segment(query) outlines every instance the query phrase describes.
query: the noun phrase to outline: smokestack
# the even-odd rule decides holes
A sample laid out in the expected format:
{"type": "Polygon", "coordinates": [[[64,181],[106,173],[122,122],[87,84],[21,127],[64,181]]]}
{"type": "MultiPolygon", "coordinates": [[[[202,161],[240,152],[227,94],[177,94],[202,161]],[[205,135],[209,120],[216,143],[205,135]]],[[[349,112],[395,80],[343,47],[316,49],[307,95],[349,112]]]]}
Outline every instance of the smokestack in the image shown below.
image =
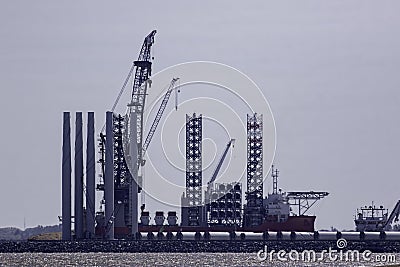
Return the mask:
{"type": "Polygon", "coordinates": [[[75,134],[76,132],[75,141],[75,235],[77,239],[83,239],[83,147],[82,124],[82,112],[76,112],[76,117],[75,134]]]}
{"type": "Polygon", "coordinates": [[[94,125],[94,112],[88,112],[87,137],[87,145],[86,168],[86,224],[87,238],[93,238],[95,231],[95,162],[96,164],[95,155],[95,145],[94,140],[95,136],[94,125]]]}
{"type": "Polygon", "coordinates": [[[71,240],[71,150],[70,127],[70,112],[63,112],[63,134],[62,157],[62,240],[71,240]]]}
{"type": "Polygon", "coordinates": [[[114,239],[114,186],[114,153],[113,117],[113,112],[106,112],[106,133],[105,156],[105,174],[104,181],[105,191],[104,195],[105,201],[106,238],[110,240],[114,239]]]}
{"type": "Polygon", "coordinates": [[[130,159],[132,180],[130,186],[130,196],[131,202],[130,200],[131,209],[130,207],[131,215],[131,219],[132,223],[131,232],[132,236],[135,237],[138,230],[138,183],[137,185],[138,177],[138,157],[137,134],[137,114],[131,111],[130,116],[130,159]]]}

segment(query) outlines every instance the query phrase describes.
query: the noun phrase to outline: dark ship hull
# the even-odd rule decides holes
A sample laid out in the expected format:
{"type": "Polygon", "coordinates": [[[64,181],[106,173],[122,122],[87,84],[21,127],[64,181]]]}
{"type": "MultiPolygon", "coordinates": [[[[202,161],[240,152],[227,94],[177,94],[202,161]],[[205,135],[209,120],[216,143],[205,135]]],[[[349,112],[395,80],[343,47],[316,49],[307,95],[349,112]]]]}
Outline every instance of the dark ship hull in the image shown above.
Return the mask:
{"type": "MultiPolygon", "coordinates": [[[[139,232],[143,233],[154,232],[223,232],[262,232],[271,231],[275,232],[282,231],[287,231],[289,232],[293,231],[298,232],[314,232],[315,228],[314,227],[316,216],[307,216],[303,215],[301,216],[289,216],[287,220],[283,222],[270,221],[266,221],[260,225],[253,227],[224,226],[183,226],[175,225],[177,226],[163,225],[159,226],[155,225],[139,225],[139,232]]],[[[130,229],[127,227],[114,227],[114,233],[116,237],[121,236],[128,236],[130,233],[130,229]]],[[[97,229],[100,235],[101,230],[97,229]]]]}

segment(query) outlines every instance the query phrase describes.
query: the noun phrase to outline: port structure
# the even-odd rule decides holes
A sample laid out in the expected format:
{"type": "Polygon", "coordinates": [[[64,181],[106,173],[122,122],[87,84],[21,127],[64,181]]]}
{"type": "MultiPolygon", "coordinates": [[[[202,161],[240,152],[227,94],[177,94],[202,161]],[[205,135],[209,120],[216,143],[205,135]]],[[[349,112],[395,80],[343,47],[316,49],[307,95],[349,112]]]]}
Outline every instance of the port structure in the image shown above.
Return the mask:
{"type": "Polygon", "coordinates": [[[287,192],[286,195],[289,201],[290,205],[295,206],[296,206],[298,211],[298,215],[303,215],[319,200],[329,195],[329,193],[327,192],[302,191],[296,191],[298,192],[291,191],[293,192],[287,192]]]}
{"type": "Polygon", "coordinates": [[[202,202],[202,115],[196,115],[195,113],[192,115],[186,115],[186,192],[186,196],[182,195],[182,225],[189,226],[201,226],[204,222],[204,214],[202,202]]]}
{"type": "Polygon", "coordinates": [[[247,189],[246,196],[247,204],[244,209],[244,225],[248,227],[256,226],[262,223],[264,217],[263,198],[263,119],[262,114],[253,113],[255,114],[247,115],[247,189]]]}

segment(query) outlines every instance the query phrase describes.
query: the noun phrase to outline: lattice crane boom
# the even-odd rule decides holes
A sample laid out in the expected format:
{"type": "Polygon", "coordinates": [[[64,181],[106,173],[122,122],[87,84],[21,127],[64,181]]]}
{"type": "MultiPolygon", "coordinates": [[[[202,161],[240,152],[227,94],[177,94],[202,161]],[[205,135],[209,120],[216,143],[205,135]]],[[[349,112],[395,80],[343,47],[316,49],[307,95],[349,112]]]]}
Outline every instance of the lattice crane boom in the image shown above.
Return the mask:
{"type": "Polygon", "coordinates": [[[209,185],[213,185],[212,184],[216,179],[220,170],[225,159],[231,145],[233,145],[235,141],[235,139],[231,139],[228,143],[225,149],[225,150],[222,155],[220,161],[219,161],[217,166],[209,182],[208,183],[209,185]]]}
{"type": "Polygon", "coordinates": [[[400,210],[400,200],[399,200],[389,216],[389,217],[384,226],[384,228],[388,228],[393,222],[397,222],[399,220],[400,210]]]}
{"type": "MultiPolygon", "coordinates": [[[[178,78],[173,78],[165,95],[158,110],[157,114],[153,122],[142,148],[142,159],[143,159],[149,145],[153,137],[161,118],[168,103],[168,101],[177,81],[180,79],[178,78]]],[[[142,160],[142,165],[143,163],[144,165],[145,160],[142,160]]]]}
{"type": "Polygon", "coordinates": [[[154,42],[154,37],[156,33],[156,30],[153,30],[144,40],[139,56],[137,61],[134,62],[134,66],[136,67],[133,85],[131,103],[128,104],[129,109],[128,116],[131,112],[135,112],[137,115],[137,132],[138,162],[142,162],[142,149],[143,127],[143,115],[147,90],[147,86],[151,84],[149,78],[151,75],[151,48],[154,42]]]}

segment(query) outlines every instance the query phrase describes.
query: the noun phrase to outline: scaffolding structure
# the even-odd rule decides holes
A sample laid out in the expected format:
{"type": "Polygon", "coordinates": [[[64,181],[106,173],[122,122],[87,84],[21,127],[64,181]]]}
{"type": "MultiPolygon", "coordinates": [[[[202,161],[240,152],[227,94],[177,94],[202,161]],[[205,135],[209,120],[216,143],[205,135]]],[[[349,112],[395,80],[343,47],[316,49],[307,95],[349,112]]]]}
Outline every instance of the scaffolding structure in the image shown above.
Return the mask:
{"type": "Polygon", "coordinates": [[[193,116],[186,115],[186,195],[188,203],[188,226],[196,226],[200,225],[202,211],[202,115],[197,116],[194,112],[193,116]]]}
{"type": "Polygon", "coordinates": [[[263,119],[262,114],[255,113],[251,115],[247,114],[247,190],[246,194],[247,204],[245,208],[245,220],[244,222],[246,226],[256,226],[261,224],[264,216],[263,201],[263,149],[262,145],[263,141],[263,119]]]}

